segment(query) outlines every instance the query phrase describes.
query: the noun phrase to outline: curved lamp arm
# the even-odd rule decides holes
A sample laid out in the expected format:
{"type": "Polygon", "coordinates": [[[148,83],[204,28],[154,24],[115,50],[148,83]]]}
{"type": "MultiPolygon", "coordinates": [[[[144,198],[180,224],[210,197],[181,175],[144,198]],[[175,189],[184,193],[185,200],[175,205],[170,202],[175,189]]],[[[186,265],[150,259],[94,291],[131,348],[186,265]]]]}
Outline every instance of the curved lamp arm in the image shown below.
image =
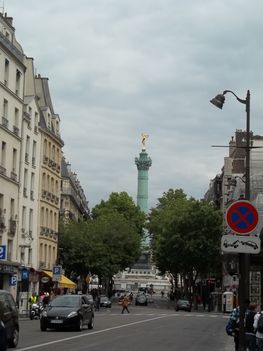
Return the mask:
{"type": "Polygon", "coordinates": [[[229,90],[225,90],[223,93],[224,96],[226,93],[232,93],[240,103],[245,104],[247,104],[249,99],[249,91],[247,92],[247,96],[245,100],[244,99],[240,99],[233,91],[229,90]]]}

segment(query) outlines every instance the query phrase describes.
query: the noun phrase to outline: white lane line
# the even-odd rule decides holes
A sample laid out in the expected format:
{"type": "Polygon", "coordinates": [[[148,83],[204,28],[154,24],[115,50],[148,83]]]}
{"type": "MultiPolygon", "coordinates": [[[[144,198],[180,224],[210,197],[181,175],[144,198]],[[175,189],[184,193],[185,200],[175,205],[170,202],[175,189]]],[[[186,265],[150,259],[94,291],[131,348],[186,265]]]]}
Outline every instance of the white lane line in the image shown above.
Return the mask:
{"type": "Polygon", "coordinates": [[[66,341],[80,338],[94,335],[103,333],[105,332],[123,328],[134,325],[145,323],[163,318],[173,316],[166,314],[168,315],[160,316],[156,317],[139,321],[129,323],[122,325],[104,329],[103,330],[95,331],[83,334],[70,337],[52,341],[40,344],[30,346],[22,348],[17,348],[16,351],[23,351],[36,349],[42,347],[59,343],[64,342],[66,341]]]}

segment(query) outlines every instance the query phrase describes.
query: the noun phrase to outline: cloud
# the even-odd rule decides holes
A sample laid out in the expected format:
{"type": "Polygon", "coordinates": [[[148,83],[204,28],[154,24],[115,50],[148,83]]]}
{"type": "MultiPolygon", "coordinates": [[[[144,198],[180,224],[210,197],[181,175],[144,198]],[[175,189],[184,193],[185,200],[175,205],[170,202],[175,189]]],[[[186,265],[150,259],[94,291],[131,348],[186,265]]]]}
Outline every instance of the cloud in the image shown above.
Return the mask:
{"type": "Polygon", "coordinates": [[[239,97],[245,98],[247,90],[251,89],[251,125],[255,134],[262,134],[261,112],[263,51],[260,45],[261,41],[263,3],[259,0],[254,0],[253,5],[244,0],[222,1],[212,0],[146,0],[142,2],[138,0],[79,0],[75,2],[55,0],[45,2],[38,0],[10,0],[6,5],[5,11],[14,18],[17,39],[22,45],[26,54],[35,58],[36,72],[48,77],[55,111],[60,115],[65,156],[77,173],[91,206],[106,198],[113,191],[126,191],[136,199],[137,185],[137,170],[133,160],[140,152],[140,134],[144,131],[151,135],[146,146],[153,163],[149,171],[149,207],[154,206],[161,195],[170,188],[182,187],[189,196],[202,198],[209,185],[209,180],[220,172],[227,149],[210,147],[215,144],[227,145],[236,129],[245,128],[245,117],[244,105],[238,104],[233,96],[227,96],[223,111],[214,108],[209,102],[212,97],[226,89],[234,90],[239,97]]]}

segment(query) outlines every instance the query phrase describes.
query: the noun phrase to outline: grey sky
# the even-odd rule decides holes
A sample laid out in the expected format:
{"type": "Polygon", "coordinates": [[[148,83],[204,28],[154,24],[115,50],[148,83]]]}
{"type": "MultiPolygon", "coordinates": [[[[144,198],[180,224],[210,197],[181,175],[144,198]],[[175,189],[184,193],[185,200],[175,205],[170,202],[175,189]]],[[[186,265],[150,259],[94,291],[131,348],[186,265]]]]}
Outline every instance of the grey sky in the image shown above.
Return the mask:
{"type": "Polygon", "coordinates": [[[208,102],[212,97],[226,89],[232,90],[241,98],[245,98],[247,90],[251,90],[251,128],[255,134],[262,134],[263,59],[262,38],[263,24],[262,20],[263,6],[262,0],[247,1],[243,0],[77,0],[5,0],[5,12],[14,18],[17,39],[23,47],[25,54],[34,58],[37,73],[49,78],[54,110],[60,115],[65,156],[77,173],[91,207],[105,199],[114,191],[127,191],[136,201],[137,183],[137,170],[133,160],[141,150],[140,138],[141,132],[147,132],[150,136],[147,143],[147,150],[153,162],[149,172],[149,207],[155,207],[158,198],[170,188],[183,188],[187,195],[200,199],[209,186],[209,180],[219,173],[228,150],[210,147],[214,144],[226,145],[236,129],[244,129],[246,120],[245,107],[230,94],[226,96],[226,102],[222,111],[214,107],[208,102]]]}

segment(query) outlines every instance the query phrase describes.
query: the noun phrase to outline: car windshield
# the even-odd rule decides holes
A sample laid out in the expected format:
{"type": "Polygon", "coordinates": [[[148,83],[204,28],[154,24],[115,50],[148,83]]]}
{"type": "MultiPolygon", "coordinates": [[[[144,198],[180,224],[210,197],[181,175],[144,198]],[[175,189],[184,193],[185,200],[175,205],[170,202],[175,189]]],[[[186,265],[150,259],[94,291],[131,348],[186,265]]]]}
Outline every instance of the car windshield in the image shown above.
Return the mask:
{"type": "Polygon", "coordinates": [[[79,296],[75,295],[66,295],[64,296],[60,296],[55,298],[50,304],[53,307],[77,307],[79,304],[79,296]]]}
{"type": "Polygon", "coordinates": [[[108,301],[108,298],[106,296],[102,296],[104,297],[101,297],[101,301],[103,302],[108,301]]]}

